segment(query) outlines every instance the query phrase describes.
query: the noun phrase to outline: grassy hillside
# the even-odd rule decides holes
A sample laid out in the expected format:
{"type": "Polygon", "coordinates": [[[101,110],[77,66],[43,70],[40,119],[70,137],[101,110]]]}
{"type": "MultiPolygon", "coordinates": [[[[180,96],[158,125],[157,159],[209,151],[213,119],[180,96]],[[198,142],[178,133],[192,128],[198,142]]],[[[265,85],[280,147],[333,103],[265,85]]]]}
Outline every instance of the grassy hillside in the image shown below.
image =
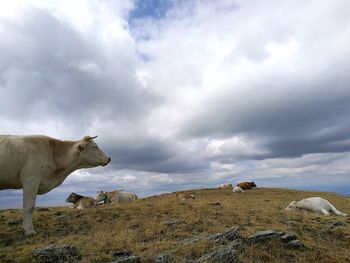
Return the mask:
{"type": "MultiPolygon", "coordinates": [[[[103,206],[82,211],[74,210],[70,208],[53,208],[48,211],[35,210],[34,215],[34,225],[38,234],[32,237],[25,237],[19,224],[9,225],[9,220],[22,218],[22,210],[12,210],[0,211],[0,262],[33,262],[31,252],[37,248],[52,244],[66,244],[76,246],[82,255],[81,262],[102,262],[112,260],[112,252],[126,250],[141,257],[141,262],[152,262],[156,254],[174,248],[185,238],[219,232],[233,226],[240,226],[242,235],[246,237],[259,230],[269,229],[292,232],[308,247],[305,251],[301,251],[283,248],[281,243],[273,241],[252,246],[246,246],[244,251],[241,255],[242,262],[350,262],[350,217],[333,216],[327,217],[316,214],[296,211],[291,213],[283,210],[291,201],[313,196],[319,196],[327,199],[333,203],[337,209],[350,215],[350,198],[331,193],[302,191],[279,189],[258,188],[242,194],[235,194],[228,190],[211,189],[195,190],[197,200],[182,204],[177,201],[174,193],[138,200],[132,203],[103,206]],[[334,220],[339,220],[344,224],[330,229],[334,220]],[[173,224],[169,223],[169,219],[176,219],[173,224]]],[[[213,244],[208,241],[202,241],[179,249],[175,255],[177,262],[198,257],[213,249],[213,244]]]]}

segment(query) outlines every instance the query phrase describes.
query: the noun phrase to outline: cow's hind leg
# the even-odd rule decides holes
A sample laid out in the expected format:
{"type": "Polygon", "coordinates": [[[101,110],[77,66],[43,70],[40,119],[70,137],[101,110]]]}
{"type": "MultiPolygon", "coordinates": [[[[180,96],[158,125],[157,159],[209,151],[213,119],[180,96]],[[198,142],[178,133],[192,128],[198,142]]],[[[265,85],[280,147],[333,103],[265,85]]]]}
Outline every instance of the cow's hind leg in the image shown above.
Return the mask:
{"type": "Polygon", "coordinates": [[[30,183],[26,184],[23,185],[23,224],[22,226],[24,230],[26,235],[31,235],[36,234],[36,233],[33,226],[32,219],[32,214],[34,210],[36,201],[36,197],[39,185],[32,182],[30,183]]]}
{"type": "Polygon", "coordinates": [[[333,205],[329,203],[330,208],[332,212],[333,212],[337,215],[342,216],[347,216],[347,214],[341,212],[336,209],[333,205]]]}

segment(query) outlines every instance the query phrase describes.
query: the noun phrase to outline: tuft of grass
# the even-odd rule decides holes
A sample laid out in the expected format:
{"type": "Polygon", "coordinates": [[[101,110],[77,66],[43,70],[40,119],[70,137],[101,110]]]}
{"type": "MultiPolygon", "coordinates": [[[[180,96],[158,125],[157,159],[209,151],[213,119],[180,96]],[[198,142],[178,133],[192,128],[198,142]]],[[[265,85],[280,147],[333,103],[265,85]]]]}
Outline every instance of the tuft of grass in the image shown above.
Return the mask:
{"type": "Polygon", "coordinates": [[[207,235],[219,232],[233,226],[240,226],[242,235],[246,237],[260,230],[271,229],[294,233],[309,249],[301,251],[284,248],[278,240],[252,246],[246,246],[239,258],[244,262],[349,262],[350,254],[350,221],[348,217],[324,216],[306,212],[288,212],[283,209],[292,201],[314,196],[318,196],[328,199],[341,211],[350,214],[350,198],[331,193],[302,191],[271,188],[258,188],[241,194],[235,194],[228,190],[216,189],[191,190],[196,193],[196,199],[185,203],[179,203],[174,193],[137,200],[132,203],[109,205],[79,211],[69,208],[53,208],[48,211],[35,210],[34,215],[34,224],[38,235],[30,237],[24,236],[20,225],[8,225],[10,219],[22,219],[22,211],[14,209],[0,211],[0,262],[33,262],[31,252],[35,249],[52,244],[76,245],[82,256],[81,262],[100,262],[112,260],[112,252],[124,250],[141,257],[141,262],[152,262],[157,254],[177,248],[172,255],[177,262],[198,258],[216,248],[211,241],[204,240],[185,246],[181,246],[184,239],[200,235],[207,235]],[[329,229],[334,220],[341,221],[345,225],[329,229]]]}

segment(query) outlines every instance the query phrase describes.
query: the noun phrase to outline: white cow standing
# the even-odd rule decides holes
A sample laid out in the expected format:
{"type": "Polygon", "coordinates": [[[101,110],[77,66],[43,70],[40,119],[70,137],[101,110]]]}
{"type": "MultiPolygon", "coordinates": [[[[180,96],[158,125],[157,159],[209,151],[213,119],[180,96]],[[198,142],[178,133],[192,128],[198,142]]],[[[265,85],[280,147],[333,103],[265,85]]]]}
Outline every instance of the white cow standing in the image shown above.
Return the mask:
{"type": "Polygon", "coordinates": [[[22,226],[26,235],[36,234],[33,226],[32,219],[32,214],[35,207],[37,193],[38,195],[45,194],[62,183],[68,175],[78,169],[85,168],[89,168],[106,165],[112,160],[106,156],[93,140],[96,137],[85,136],[82,140],[76,141],[63,141],[40,135],[22,136],[0,135],[0,190],[5,189],[19,189],[23,188],[23,211],[24,217],[22,226]]]}
{"type": "Polygon", "coordinates": [[[320,197],[311,197],[309,198],[303,199],[299,202],[295,201],[291,202],[286,209],[289,210],[293,209],[298,210],[306,210],[324,214],[324,215],[329,216],[331,211],[332,212],[337,215],[345,216],[347,215],[339,211],[327,200],[320,197]]]}

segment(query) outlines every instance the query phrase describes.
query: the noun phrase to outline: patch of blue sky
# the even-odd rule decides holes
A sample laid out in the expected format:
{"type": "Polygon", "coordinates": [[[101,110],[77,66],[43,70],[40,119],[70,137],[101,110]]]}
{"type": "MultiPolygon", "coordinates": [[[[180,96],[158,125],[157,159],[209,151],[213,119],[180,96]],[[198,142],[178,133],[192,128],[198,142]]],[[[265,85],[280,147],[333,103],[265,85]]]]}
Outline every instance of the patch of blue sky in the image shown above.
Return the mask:
{"type": "Polygon", "coordinates": [[[135,7],[129,14],[129,20],[138,19],[150,18],[155,19],[161,19],[165,17],[167,12],[173,5],[173,1],[169,0],[136,0],[135,3],[135,7]]]}

